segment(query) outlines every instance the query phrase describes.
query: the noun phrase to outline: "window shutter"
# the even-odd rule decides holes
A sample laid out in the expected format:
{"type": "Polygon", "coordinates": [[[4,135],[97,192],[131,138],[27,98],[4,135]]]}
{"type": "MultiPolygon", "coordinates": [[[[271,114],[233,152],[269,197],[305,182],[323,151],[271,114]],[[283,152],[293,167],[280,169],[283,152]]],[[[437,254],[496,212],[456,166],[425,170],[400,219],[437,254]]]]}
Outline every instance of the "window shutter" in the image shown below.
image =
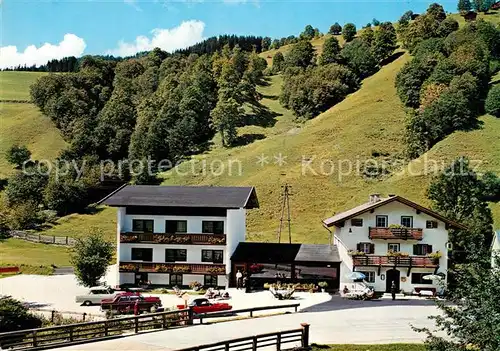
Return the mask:
{"type": "Polygon", "coordinates": [[[361,250],[361,243],[358,243],[357,245],[357,249],[356,249],[359,253],[361,250]]]}
{"type": "Polygon", "coordinates": [[[427,245],[427,253],[432,253],[433,251],[432,245],[427,245]]]}
{"type": "Polygon", "coordinates": [[[370,244],[370,254],[374,254],[374,249],[375,245],[374,244],[370,244]]]}

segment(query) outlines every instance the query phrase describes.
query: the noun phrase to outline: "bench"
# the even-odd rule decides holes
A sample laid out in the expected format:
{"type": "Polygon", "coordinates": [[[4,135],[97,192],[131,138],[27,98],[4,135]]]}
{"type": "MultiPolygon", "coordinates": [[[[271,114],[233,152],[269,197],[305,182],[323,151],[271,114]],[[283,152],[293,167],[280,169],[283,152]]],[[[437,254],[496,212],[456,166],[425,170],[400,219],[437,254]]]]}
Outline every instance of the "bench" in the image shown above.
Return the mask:
{"type": "Polygon", "coordinates": [[[0,274],[16,274],[20,272],[20,271],[19,267],[15,266],[9,266],[5,267],[0,267],[0,274]]]}

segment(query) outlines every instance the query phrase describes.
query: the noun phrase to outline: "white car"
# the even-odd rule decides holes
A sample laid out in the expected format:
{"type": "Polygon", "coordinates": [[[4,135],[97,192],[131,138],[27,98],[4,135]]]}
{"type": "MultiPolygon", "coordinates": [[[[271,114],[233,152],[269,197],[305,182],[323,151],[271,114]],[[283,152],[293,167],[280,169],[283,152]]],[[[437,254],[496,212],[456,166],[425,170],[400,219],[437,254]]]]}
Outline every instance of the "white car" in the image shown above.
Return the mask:
{"type": "Polygon", "coordinates": [[[102,299],[113,299],[117,293],[109,287],[103,286],[99,286],[97,287],[91,287],[86,295],[82,295],[76,296],[75,301],[86,306],[89,306],[93,304],[100,304],[102,299]]]}

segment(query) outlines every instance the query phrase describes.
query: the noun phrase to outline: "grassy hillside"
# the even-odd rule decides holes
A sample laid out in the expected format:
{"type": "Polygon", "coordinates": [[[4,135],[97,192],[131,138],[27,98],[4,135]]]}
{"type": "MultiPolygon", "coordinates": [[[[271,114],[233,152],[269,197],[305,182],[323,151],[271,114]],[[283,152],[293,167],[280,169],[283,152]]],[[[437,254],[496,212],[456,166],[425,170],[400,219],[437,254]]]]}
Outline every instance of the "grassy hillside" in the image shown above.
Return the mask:
{"type": "MultiPolygon", "coordinates": [[[[500,173],[500,146],[496,140],[500,134],[500,120],[489,116],[482,116],[483,128],[470,132],[457,132],[439,143],[425,155],[380,180],[366,179],[358,169],[364,161],[373,157],[379,162],[397,162],[404,149],[402,138],[405,114],[394,87],[395,76],[410,56],[404,55],[373,76],[365,80],[361,89],[318,117],[303,124],[296,123],[292,113],[279,104],[278,97],[283,79],[279,76],[270,77],[269,85],[258,88],[264,97],[260,102],[269,109],[265,115],[251,116],[251,110],[247,108],[248,116],[256,121],[238,130],[243,146],[227,149],[218,146],[216,138],[213,149],[183,164],[177,169],[163,175],[165,184],[192,185],[256,185],[261,209],[250,211],[248,232],[250,240],[263,241],[274,241],[279,223],[281,186],[287,183],[291,185],[293,195],[291,199],[293,241],[326,242],[328,236],[321,224],[322,219],[366,200],[370,192],[397,193],[428,206],[425,193],[432,174],[425,172],[431,159],[442,165],[461,155],[480,160],[479,171],[491,170],[500,173]],[[280,154],[284,157],[282,166],[276,164],[280,154]],[[302,164],[311,160],[311,168],[302,164]],[[265,165],[257,163],[264,156],[265,165]],[[347,172],[349,166],[354,170],[347,172]],[[204,171],[201,160],[206,166],[204,171]]],[[[4,104],[8,119],[2,108],[2,122],[10,120],[11,127],[0,131],[0,153],[17,140],[33,143],[32,151],[39,149],[36,158],[51,157],[65,144],[46,118],[38,113],[33,106],[25,104],[4,104]],[[43,138],[39,133],[53,133],[51,137],[43,138]]],[[[115,234],[115,210],[107,208],[93,215],[72,215],[60,219],[57,225],[47,230],[48,235],[84,237],[91,227],[99,227],[111,240],[115,234]]],[[[500,203],[493,207],[497,227],[500,227],[500,203]]],[[[320,50],[325,37],[312,40],[316,50],[320,50]]],[[[4,161],[0,159],[0,176],[7,173],[4,161]]],[[[260,54],[269,60],[277,50],[273,50],[260,54]]],[[[278,50],[285,52],[291,47],[285,46],[278,50]]],[[[499,16],[487,20],[498,20],[499,16]]]]}
{"type": "MultiPolygon", "coordinates": [[[[477,18],[479,19],[483,19],[494,24],[500,24],[500,11],[496,10],[495,11],[491,10],[487,14],[479,13],[477,18]]],[[[450,16],[458,21],[460,25],[464,25],[466,22],[464,18],[459,14],[451,14],[450,16]]]]}
{"type": "Polygon", "coordinates": [[[0,179],[7,176],[13,171],[11,165],[7,163],[4,156],[7,149],[15,144],[26,145],[32,153],[32,157],[36,159],[54,159],[65,144],[59,132],[52,123],[49,118],[41,114],[38,109],[32,104],[27,103],[5,102],[1,102],[7,100],[29,100],[29,86],[39,77],[47,73],[39,72],[0,72],[0,179]]]}
{"type": "Polygon", "coordinates": [[[42,72],[14,72],[2,71],[0,74],[0,100],[30,100],[29,90],[29,86],[39,77],[48,73],[42,72]]]}

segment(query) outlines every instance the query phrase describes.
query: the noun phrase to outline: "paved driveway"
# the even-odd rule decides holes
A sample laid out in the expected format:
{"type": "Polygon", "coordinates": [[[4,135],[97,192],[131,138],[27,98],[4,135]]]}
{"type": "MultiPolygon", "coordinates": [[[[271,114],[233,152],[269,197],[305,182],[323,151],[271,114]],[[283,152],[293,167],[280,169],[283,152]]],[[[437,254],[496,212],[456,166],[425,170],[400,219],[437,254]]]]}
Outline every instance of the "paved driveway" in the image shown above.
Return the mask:
{"type": "Polygon", "coordinates": [[[300,327],[300,323],[305,322],[311,324],[310,335],[311,342],[322,344],[349,343],[365,344],[376,343],[411,343],[423,341],[423,335],[416,333],[412,330],[411,325],[419,327],[433,327],[432,321],[428,320],[427,316],[438,313],[432,302],[424,301],[384,301],[370,302],[348,301],[335,297],[331,301],[311,307],[300,313],[275,316],[206,325],[199,325],[187,328],[164,331],[132,336],[120,339],[65,348],[67,350],[171,350],[234,338],[300,327]]]}

